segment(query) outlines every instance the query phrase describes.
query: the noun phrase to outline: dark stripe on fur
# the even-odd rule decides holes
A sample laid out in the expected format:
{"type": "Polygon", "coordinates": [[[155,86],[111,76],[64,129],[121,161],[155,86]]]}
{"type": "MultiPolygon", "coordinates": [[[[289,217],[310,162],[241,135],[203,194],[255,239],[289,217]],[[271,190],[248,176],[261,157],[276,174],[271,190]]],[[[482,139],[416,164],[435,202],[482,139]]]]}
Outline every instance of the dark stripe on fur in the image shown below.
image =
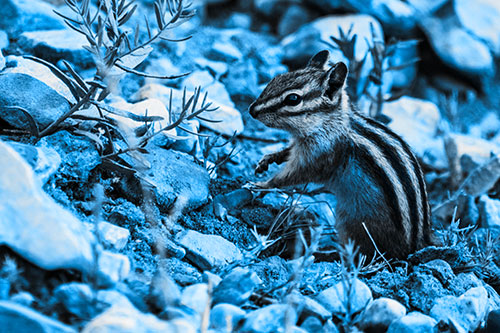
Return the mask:
{"type": "MultiPolygon", "coordinates": [[[[371,125],[380,129],[399,142],[405,152],[410,158],[415,173],[419,184],[420,193],[420,197],[422,202],[423,216],[423,231],[424,241],[428,246],[431,242],[430,237],[430,218],[427,195],[425,184],[423,177],[423,173],[419,163],[408,144],[398,135],[391,130],[387,127],[368,117],[360,115],[365,121],[371,125]]],[[[418,234],[414,233],[419,231],[414,229],[412,236],[412,240],[417,240],[418,234]]]]}
{"type": "Polygon", "coordinates": [[[398,180],[400,181],[408,203],[410,220],[412,229],[411,228],[412,235],[415,234],[415,237],[412,236],[411,240],[412,244],[412,253],[416,250],[419,225],[419,219],[418,206],[416,205],[417,199],[417,194],[413,183],[411,179],[410,171],[406,167],[404,163],[401,159],[402,158],[386,139],[385,139],[379,134],[364,124],[359,123],[356,119],[352,119],[352,128],[359,134],[375,144],[383,153],[396,173],[398,180]]]}
{"type": "Polygon", "coordinates": [[[383,193],[384,199],[390,211],[391,218],[399,231],[403,231],[403,218],[400,207],[397,200],[397,195],[391,180],[385,170],[371,154],[368,149],[362,145],[357,145],[354,152],[355,157],[359,162],[360,167],[369,175],[371,176],[381,189],[383,193]]]}

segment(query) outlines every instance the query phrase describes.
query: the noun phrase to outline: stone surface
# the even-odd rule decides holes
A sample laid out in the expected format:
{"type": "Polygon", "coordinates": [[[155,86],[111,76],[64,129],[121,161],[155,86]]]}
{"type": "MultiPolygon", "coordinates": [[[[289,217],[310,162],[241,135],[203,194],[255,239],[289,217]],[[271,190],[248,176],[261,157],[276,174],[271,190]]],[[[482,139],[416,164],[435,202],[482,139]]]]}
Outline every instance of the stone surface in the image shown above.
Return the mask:
{"type": "Polygon", "coordinates": [[[61,156],[52,148],[43,146],[37,147],[32,146],[32,145],[15,142],[9,142],[8,144],[14,148],[25,160],[32,168],[40,181],[41,184],[45,184],[50,177],[57,171],[61,163],[61,156]]]}
{"type": "Polygon", "coordinates": [[[246,268],[236,267],[227,275],[223,279],[216,288],[214,288],[212,304],[227,303],[235,305],[241,305],[247,301],[253,292],[262,282],[255,272],[250,271],[246,268]]]}
{"type": "Polygon", "coordinates": [[[4,107],[20,107],[24,109],[29,113],[40,130],[46,127],[60,117],[69,110],[70,106],[67,100],[57,92],[43,82],[29,75],[18,73],[8,73],[4,74],[0,74],[0,117],[14,127],[22,129],[30,129],[27,115],[20,111],[7,109],[4,107]]]}
{"type": "Polygon", "coordinates": [[[176,209],[180,210],[197,208],[206,202],[209,194],[208,190],[209,176],[206,170],[202,167],[193,162],[193,158],[185,153],[154,147],[150,145],[148,146],[151,153],[147,155],[151,168],[145,172],[154,187],[154,191],[156,195],[156,200],[160,210],[168,211],[172,208],[172,204],[176,202],[176,209]]]}
{"type": "Polygon", "coordinates": [[[176,241],[186,249],[186,256],[190,262],[192,262],[203,270],[221,269],[231,263],[233,263],[243,259],[241,251],[232,243],[220,236],[216,235],[206,235],[193,230],[188,230],[177,235],[176,236],[176,241]]]}
{"type": "Polygon", "coordinates": [[[62,59],[67,61],[82,68],[89,68],[94,64],[92,54],[82,47],[89,44],[85,36],[69,28],[58,30],[41,30],[25,32],[19,37],[19,46],[24,49],[32,52],[36,56],[54,63],[62,59]]]}
{"type": "Polygon", "coordinates": [[[483,164],[490,160],[492,154],[500,154],[500,146],[493,143],[489,141],[484,139],[462,134],[453,133],[448,136],[455,142],[459,160],[463,155],[467,155],[477,164],[483,164]]]}
{"type": "Polygon", "coordinates": [[[438,10],[444,6],[445,4],[449,2],[449,0],[407,0],[406,2],[411,6],[416,9],[417,12],[419,16],[427,16],[431,15],[438,10]]]}
{"type": "Polygon", "coordinates": [[[6,0],[2,2],[4,14],[0,20],[0,29],[6,30],[10,34],[14,35],[22,31],[33,31],[45,29],[58,29],[66,27],[63,20],[53,12],[55,8],[46,2],[38,0],[6,0]]]}
{"type": "Polygon", "coordinates": [[[412,333],[416,333],[433,332],[437,324],[436,320],[430,317],[419,312],[410,312],[410,313],[394,321],[388,328],[387,333],[397,333],[401,332],[412,333]]]}
{"type": "Polygon", "coordinates": [[[155,273],[150,285],[150,289],[148,297],[148,302],[152,304],[159,310],[163,310],[169,306],[177,306],[180,302],[181,296],[181,292],[178,286],[172,278],[162,269],[155,273]]]}
{"type": "Polygon", "coordinates": [[[116,304],[98,316],[94,318],[86,325],[82,331],[84,333],[102,333],[125,332],[181,332],[192,333],[196,332],[196,327],[194,323],[188,323],[182,320],[162,321],[152,314],[143,313],[138,310],[128,301],[116,304]]]}
{"type": "Polygon", "coordinates": [[[294,325],[297,319],[297,315],[294,309],[284,304],[273,304],[261,308],[248,313],[245,317],[245,321],[240,331],[252,333],[266,333],[277,332],[285,327],[289,327],[294,325]]]}
{"type": "Polygon", "coordinates": [[[477,288],[472,288],[460,296],[459,297],[451,296],[447,296],[436,299],[430,313],[431,316],[438,321],[450,322],[458,329],[467,332],[475,331],[486,317],[488,309],[488,293],[484,287],[475,287],[477,288]]]}
{"type": "Polygon", "coordinates": [[[393,322],[406,315],[406,308],[402,304],[397,301],[387,298],[379,298],[370,303],[364,312],[362,313],[360,321],[360,327],[364,330],[373,330],[377,329],[385,331],[391,324],[393,322]]]}
{"type": "Polygon", "coordinates": [[[453,3],[455,12],[462,25],[470,32],[481,39],[485,41],[496,56],[500,56],[500,22],[497,17],[500,17],[500,5],[498,1],[494,0],[455,0],[453,3]]]}
{"type": "Polygon", "coordinates": [[[223,303],[219,303],[213,307],[210,311],[210,328],[217,330],[228,331],[237,327],[239,321],[245,317],[245,311],[237,306],[231,304],[223,303]]]}
{"type": "Polygon", "coordinates": [[[500,227],[500,200],[496,199],[492,199],[485,195],[481,195],[478,205],[479,207],[481,218],[481,226],[486,228],[493,227],[500,227]]]}
{"type": "Polygon", "coordinates": [[[98,272],[97,273],[97,283],[102,287],[113,287],[116,283],[124,280],[128,275],[130,271],[130,261],[128,257],[122,254],[115,253],[108,251],[101,251],[98,256],[97,265],[98,272]]]}
{"type": "Polygon", "coordinates": [[[427,36],[433,49],[439,57],[445,64],[458,71],[466,75],[479,76],[494,74],[494,65],[492,56],[488,47],[485,43],[475,37],[462,28],[456,18],[443,18],[427,17],[419,24],[427,36]]]}
{"type": "Polygon", "coordinates": [[[180,302],[184,305],[192,309],[201,316],[206,311],[208,306],[210,306],[209,301],[208,284],[204,283],[199,283],[187,287],[183,290],[181,295],[180,302]]]}
{"type": "Polygon", "coordinates": [[[448,165],[444,152],[442,138],[437,137],[438,129],[441,118],[438,107],[434,103],[411,97],[405,96],[395,101],[384,103],[382,113],[392,119],[389,125],[391,129],[402,137],[410,146],[417,156],[421,157],[428,163],[437,167],[447,167],[448,165]]]}
{"type": "Polygon", "coordinates": [[[287,298],[287,304],[292,304],[296,310],[300,321],[301,320],[311,317],[316,317],[322,322],[326,321],[327,319],[331,317],[331,313],[325,309],[325,307],[315,300],[308,296],[304,296],[299,292],[292,292],[287,298]]]}
{"type": "Polygon", "coordinates": [[[112,248],[118,251],[122,250],[126,245],[128,241],[130,236],[130,232],[128,229],[120,227],[110,223],[106,222],[101,222],[96,226],[99,232],[104,245],[112,248]]]}
{"type": "Polygon", "coordinates": [[[26,259],[40,267],[47,269],[76,269],[86,273],[90,271],[93,260],[92,249],[93,236],[88,232],[77,218],[60,206],[42,190],[34,172],[18,153],[5,143],[0,141],[0,164],[2,168],[0,175],[0,243],[8,246],[26,259]]]}
{"type": "MultiPolygon", "coordinates": [[[[207,103],[212,103],[211,107],[219,107],[218,109],[212,112],[205,112],[201,114],[201,116],[213,121],[221,121],[216,123],[208,121],[200,120],[200,124],[205,127],[220,133],[231,135],[235,132],[240,134],[243,130],[243,123],[241,115],[232,105],[224,105],[225,99],[220,102],[214,99],[208,95],[207,99],[207,103]]],[[[168,88],[164,86],[156,84],[148,84],[141,88],[133,98],[139,100],[147,98],[155,98],[161,100],[164,104],[168,105],[170,98],[170,94],[172,91],[172,103],[176,114],[179,113],[182,106],[182,100],[183,92],[180,90],[168,88]]],[[[187,94],[187,99],[193,94],[188,91],[187,94]]],[[[199,108],[202,98],[199,99],[198,106],[199,108]]]]}
{"type": "Polygon", "coordinates": [[[92,318],[95,314],[94,298],[95,296],[93,291],[89,285],[81,283],[72,282],[70,283],[59,285],[54,291],[53,297],[57,303],[62,305],[66,311],[80,318],[92,318]]]}
{"type": "Polygon", "coordinates": [[[489,313],[488,316],[485,327],[483,332],[486,333],[493,333],[500,332],[500,310],[494,310],[489,313]]]}
{"type": "Polygon", "coordinates": [[[57,333],[77,333],[74,329],[68,326],[29,308],[12,302],[4,301],[0,301],[0,316],[1,330],[4,332],[10,332],[57,333]]]}
{"type": "Polygon", "coordinates": [[[352,284],[352,288],[351,295],[348,295],[347,286],[341,280],[333,286],[322,291],[314,298],[329,311],[336,314],[345,314],[347,310],[346,306],[349,305],[351,314],[362,310],[369,305],[373,298],[372,293],[368,286],[363,282],[358,279],[355,279],[352,284]]]}

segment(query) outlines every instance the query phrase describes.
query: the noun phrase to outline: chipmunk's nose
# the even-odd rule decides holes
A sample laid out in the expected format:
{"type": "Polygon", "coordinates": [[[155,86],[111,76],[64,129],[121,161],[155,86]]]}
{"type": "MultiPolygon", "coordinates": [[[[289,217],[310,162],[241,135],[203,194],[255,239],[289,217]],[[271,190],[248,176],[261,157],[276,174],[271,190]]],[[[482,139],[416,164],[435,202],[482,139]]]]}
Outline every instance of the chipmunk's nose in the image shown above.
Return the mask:
{"type": "Polygon", "coordinates": [[[255,109],[255,102],[253,103],[249,106],[249,111],[250,115],[254,118],[256,118],[257,114],[257,113],[255,109]]]}

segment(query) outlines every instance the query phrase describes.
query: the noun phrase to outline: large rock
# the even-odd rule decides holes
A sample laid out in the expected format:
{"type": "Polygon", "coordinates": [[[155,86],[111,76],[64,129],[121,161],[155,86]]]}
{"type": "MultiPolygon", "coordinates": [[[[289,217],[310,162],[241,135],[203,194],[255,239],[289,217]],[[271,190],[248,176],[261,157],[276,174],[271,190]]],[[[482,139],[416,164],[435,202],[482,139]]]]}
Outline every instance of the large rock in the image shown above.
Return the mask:
{"type": "Polygon", "coordinates": [[[68,101],[55,90],[50,87],[43,82],[29,75],[18,73],[7,73],[5,74],[0,74],[0,117],[14,127],[24,129],[30,128],[27,116],[21,111],[4,108],[7,107],[20,107],[26,110],[40,129],[45,128],[64,114],[69,111],[70,107],[68,101]]]}
{"type": "Polygon", "coordinates": [[[6,245],[28,260],[40,267],[47,269],[76,269],[86,273],[90,272],[93,262],[92,243],[94,239],[79,220],[68,211],[60,206],[42,190],[38,181],[33,171],[17,152],[6,144],[0,141],[0,164],[2,168],[0,175],[0,244],[6,245]]]}
{"type": "Polygon", "coordinates": [[[176,237],[176,241],[186,249],[186,256],[190,261],[203,270],[221,269],[231,263],[239,261],[243,259],[241,251],[232,243],[220,236],[216,235],[206,235],[193,230],[189,230],[180,233],[176,237]]]}
{"type": "Polygon", "coordinates": [[[483,287],[477,287],[469,290],[465,293],[458,297],[452,296],[446,296],[436,300],[430,312],[431,316],[438,321],[443,321],[454,325],[458,331],[471,332],[476,330],[487,315],[488,307],[488,291],[483,287]]]}
{"type": "Polygon", "coordinates": [[[61,29],[59,30],[41,30],[25,32],[21,35],[18,42],[20,46],[27,51],[31,51],[36,56],[54,63],[63,59],[82,68],[89,68],[94,62],[93,58],[91,53],[82,47],[89,44],[85,36],[71,29],[61,29]]]}
{"type": "Polygon", "coordinates": [[[396,301],[388,298],[379,298],[371,303],[361,315],[360,323],[360,327],[365,330],[373,329],[374,330],[380,329],[385,331],[394,321],[406,315],[406,309],[403,305],[396,301]]]}
{"type": "Polygon", "coordinates": [[[496,56],[500,56],[500,20],[498,19],[500,16],[500,2],[493,0],[455,0],[453,2],[456,15],[464,27],[473,34],[486,42],[496,56]]]}
{"type": "Polygon", "coordinates": [[[383,104],[383,114],[391,118],[389,125],[391,129],[402,137],[411,147],[416,154],[428,163],[437,167],[447,167],[447,161],[444,152],[442,138],[437,137],[439,124],[441,119],[438,107],[432,102],[405,96],[395,101],[383,104]]]}
{"type": "Polygon", "coordinates": [[[74,329],[68,326],[29,308],[15,303],[14,302],[0,301],[0,321],[1,325],[0,332],[19,332],[42,333],[77,333],[74,329]]]}
{"type": "Polygon", "coordinates": [[[345,314],[348,310],[345,305],[350,304],[350,312],[354,313],[362,310],[369,305],[373,298],[372,293],[368,286],[363,282],[358,279],[353,279],[350,288],[353,288],[348,292],[345,287],[350,287],[344,281],[340,281],[333,286],[322,291],[316,296],[316,300],[330,312],[336,314],[345,314]]]}
{"type": "Polygon", "coordinates": [[[400,333],[398,332],[414,333],[433,332],[433,331],[437,324],[437,321],[431,317],[430,317],[419,312],[412,312],[394,321],[388,328],[387,333],[400,333]]]}
{"type": "MultiPolygon", "coordinates": [[[[215,123],[210,121],[200,120],[200,124],[205,127],[217,132],[233,136],[234,132],[239,133],[243,132],[243,121],[240,112],[230,105],[225,105],[222,103],[227,102],[226,98],[220,103],[209,95],[207,98],[207,103],[212,103],[211,107],[220,107],[216,110],[211,112],[205,112],[200,115],[204,118],[214,121],[221,121],[215,123]]],[[[165,105],[169,105],[170,95],[172,92],[172,102],[173,112],[178,115],[182,106],[182,101],[183,91],[166,87],[158,84],[148,84],[143,87],[134,95],[134,99],[139,100],[150,98],[160,99],[165,105]]],[[[193,94],[188,91],[186,97],[188,98],[193,94]]],[[[199,107],[203,96],[201,96],[197,106],[199,107]]]]}
{"type": "Polygon", "coordinates": [[[195,326],[191,323],[182,320],[162,321],[152,314],[143,313],[136,309],[130,302],[124,300],[115,304],[105,312],[91,320],[84,328],[82,332],[87,333],[102,333],[125,332],[181,332],[192,333],[196,332],[195,326]]]}
{"type": "Polygon", "coordinates": [[[33,31],[47,29],[55,29],[64,28],[65,25],[62,19],[53,12],[55,8],[46,2],[38,0],[4,0],[2,3],[3,14],[0,18],[0,28],[14,35],[19,32],[24,31],[33,31]]]}
{"type": "Polygon", "coordinates": [[[253,272],[246,268],[236,267],[220,282],[214,290],[212,302],[213,304],[226,303],[237,305],[242,305],[248,300],[254,291],[262,282],[255,272],[253,272]]]}
{"type": "Polygon", "coordinates": [[[482,227],[500,227],[500,200],[496,199],[491,199],[485,194],[480,197],[478,206],[480,211],[481,217],[481,223],[482,227]]]}
{"type": "Polygon", "coordinates": [[[466,75],[475,76],[493,75],[494,71],[494,64],[492,56],[488,47],[485,43],[469,33],[463,28],[455,17],[440,18],[434,17],[427,17],[421,20],[420,25],[427,37],[434,51],[443,62],[450,67],[466,75]]]}
{"type": "Polygon", "coordinates": [[[181,211],[184,208],[196,208],[207,202],[209,193],[208,187],[209,183],[209,178],[208,171],[194,162],[192,157],[186,154],[172,150],[167,150],[149,145],[151,153],[147,155],[151,168],[145,172],[154,187],[154,191],[156,195],[156,200],[161,210],[170,210],[174,201],[181,211]]]}
{"type": "Polygon", "coordinates": [[[253,311],[247,314],[245,318],[245,321],[241,329],[242,332],[255,333],[267,333],[276,332],[285,327],[293,326],[297,320],[297,315],[294,309],[290,306],[286,304],[273,304],[253,311]]]}

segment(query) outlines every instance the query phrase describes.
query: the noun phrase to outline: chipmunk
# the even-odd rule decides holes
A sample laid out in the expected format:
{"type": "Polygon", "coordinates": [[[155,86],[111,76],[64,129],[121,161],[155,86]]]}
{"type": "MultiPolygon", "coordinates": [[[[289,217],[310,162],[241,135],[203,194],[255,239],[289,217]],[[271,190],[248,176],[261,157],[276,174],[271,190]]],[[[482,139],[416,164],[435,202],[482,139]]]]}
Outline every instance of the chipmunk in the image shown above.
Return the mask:
{"type": "Polygon", "coordinates": [[[392,258],[405,258],[411,253],[432,243],[430,231],[430,212],[422,170],[416,158],[407,143],[399,136],[382,124],[360,113],[349,99],[345,84],[349,69],[340,61],[330,68],[325,68],[329,59],[329,52],[325,50],[318,53],[311,59],[305,68],[279,75],[272,80],[249,108],[251,116],[270,127],[283,129],[292,134],[291,144],[285,149],[262,157],[255,170],[256,174],[267,171],[270,164],[286,162],[286,166],[268,181],[256,183],[257,187],[268,188],[285,187],[313,182],[323,184],[337,196],[336,225],[340,241],[344,243],[351,238],[364,254],[372,256],[375,252],[374,241],[379,251],[392,258]]]}

